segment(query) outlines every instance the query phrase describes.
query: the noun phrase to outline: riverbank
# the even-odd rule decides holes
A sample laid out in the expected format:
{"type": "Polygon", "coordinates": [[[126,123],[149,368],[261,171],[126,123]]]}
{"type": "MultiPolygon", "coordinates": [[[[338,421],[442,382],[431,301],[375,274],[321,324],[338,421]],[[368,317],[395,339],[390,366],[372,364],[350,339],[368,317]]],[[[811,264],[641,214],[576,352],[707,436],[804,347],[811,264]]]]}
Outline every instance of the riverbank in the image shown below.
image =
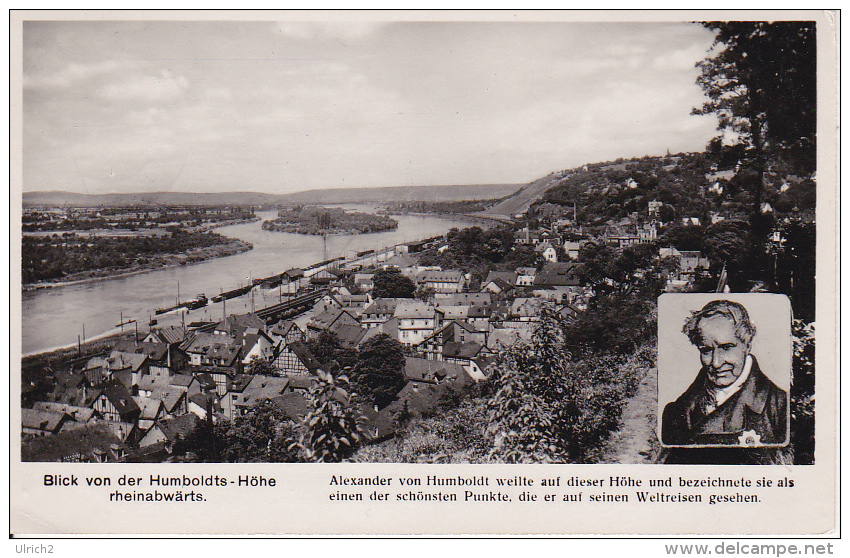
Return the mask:
{"type": "Polygon", "coordinates": [[[258,216],[250,219],[244,219],[224,221],[217,222],[213,224],[209,224],[201,227],[197,230],[211,230],[222,227],[253,223],[263,220],[258,216]]]}
{"type": "Polygon", "coordinates": [[[486,229],[501,225],[509,224],[504,220],[470,214],[450,213],[412,212],[402,213],[388,213],[388,215],[404,216],[409,217],[430,217],[456,221],[463,221],[471,224],[478,225],[486,229]]]}
{"type": "Polygon", "coordinates": [[[60,281],[45,281],[22,285],[22,291],[29,291],[96,282],[111,279],[131,276],[183,265],[189,265],[199,263],[213,259],[235,255],[253,249],[253,244],[235,239],[230,243],[207,247],[194,248],[180,254],[166,254],[154,256],[145,264],[137,264],[128,268],[114,268],[90,270],[73,274],[65,277],[60,281]]]}
{"type": "Polygon", "coordinates": [[[23,372],[35,368],[52,365],[58,362],[67,362],[79,358],[96,355],[110,350],[117,343],[122,340],[135,339],[135,331],[127,330],[123,333],[111,331],[94,336],[86,341],[79,344],[75,343],[23,355],[21,359],[21,366],[23,372]]]}

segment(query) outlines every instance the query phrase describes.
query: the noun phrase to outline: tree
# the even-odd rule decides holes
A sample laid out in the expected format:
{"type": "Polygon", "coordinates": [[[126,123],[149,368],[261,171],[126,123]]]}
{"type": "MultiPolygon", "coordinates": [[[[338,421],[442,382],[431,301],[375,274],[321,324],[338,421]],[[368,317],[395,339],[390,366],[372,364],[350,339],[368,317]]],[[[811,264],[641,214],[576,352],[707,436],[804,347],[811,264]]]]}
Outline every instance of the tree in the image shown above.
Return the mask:
{"type": "Polygon", "coordinates": [[[307,345],[313,355],[329,372],[334,373],[339,370],[352,366],[357,362],[357,351],[353,349],[347,349],[342,346],[338,337],[333,331],[325,330],[320,333],[317,340],[308,340],[307,345]]]}
{"type": "Polygon", "coordinates": [[[400,390],[404,387],[406,380],[404,373],[405,361],[403,346],[397,341],[385,334],[381,334],[366,341],[361,348],[358,360],[351,374],[352,387],[363,400],[382,408],[392,402],[400,390]]]}
{"type": "Polygon", "coordinates": [[[246,415],[237,417],[221,435],[222,443],[221,459],[226,462],[296,462],[295,453],[289,447],[295,431],[282,410],[267,399],[250,408],[246,415]]]}
{"type": "Polygon", "coordinates": [[[423,285],[416,289],[415,298],[424,302],[430,301],[436,292],[434,288],[426,285],[423,285]]]}
{"type": "Polygon", "coordinates": [[[717,114],[719,130],[732,131],[745,146],[748,158],[755,170],[753,189],[753,215],[760,211],[767,155],[784,155],[802,172],[809,174],[814,170],[816,122],[816,61],[815,26],[813,22],[704,22],[704,26],[717,33],[711,50],[716,54],[697,63],[701,73],[697,81],[709,100],[694,110],[694,114],[717,114]]]}
{"type": "Polygon", "coordinates": [[[416,291],[416,284],[409,278],[405,276],[396,268],[391,267],[385,270],[381,270],[375,273],[373,280],[373,296],[376,298],[413,298],[416,291]]]}
{"type": "Polygon", "coordinates": [[[304,419],[299,440],[290,444],[289,450],[299,450],[299,459],[303,461],[316,462],[339,462],[348,457],[355,451],[363,436],[359,423],[361,418],[352,408],[349,394],[347,390],[347,377],[342,375],[335,378],[322,370],[318,370],[307,396],[310,410],[304,419]]]}
{"type": "Polygon", "coordinates": [[[255,355],[253,355],[247,367],[246,373],[250,374],[272,376],[279,373],[272,363],[255,355]]]}

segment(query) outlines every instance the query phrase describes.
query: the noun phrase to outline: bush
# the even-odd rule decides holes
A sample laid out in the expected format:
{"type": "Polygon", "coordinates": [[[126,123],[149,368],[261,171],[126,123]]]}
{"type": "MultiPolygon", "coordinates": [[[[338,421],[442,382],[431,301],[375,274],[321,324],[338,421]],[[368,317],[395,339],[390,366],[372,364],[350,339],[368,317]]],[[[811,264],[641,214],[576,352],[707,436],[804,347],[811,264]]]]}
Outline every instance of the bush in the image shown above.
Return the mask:
{"type": "Polygon", "coordinates": [[[510,462],[564,462],[577,460],[607,437],[608,433],[617,428],[625,400],[634,393],[637,386],[640,367],[646,359],[642,352],[632,357],[613,355],[591,357],[581,361],[571,361],[571,355],[565,348],[565,325],[550,311],[541,312],[541,322],[528,346],[511,347],[501,355],[489,380],[495,392],[489,402],[487,434],[493,443],[492,459],[510,462]]]}

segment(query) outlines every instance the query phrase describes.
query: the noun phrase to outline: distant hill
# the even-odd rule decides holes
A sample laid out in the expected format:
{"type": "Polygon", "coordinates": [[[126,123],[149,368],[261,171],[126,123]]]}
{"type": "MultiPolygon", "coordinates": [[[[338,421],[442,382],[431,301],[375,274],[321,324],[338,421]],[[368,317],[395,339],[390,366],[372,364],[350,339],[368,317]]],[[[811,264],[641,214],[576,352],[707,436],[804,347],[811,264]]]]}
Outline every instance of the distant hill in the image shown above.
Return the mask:
{"type": "Polygon", "coordinates": [[[559,173],[553,173],[530,183],[495,205],[480,213],[483,216],[506,219],[510,219],[517,214],[525,213],[532,203],[542,198],[547,190],[563,178],[563,174],[559,173]]]}
{"type": "Polygon", "coordinates": [[[284,195],[285,202],[300,203],[328,203],[329,199],[337,203],[394,202],[419,201],[453,201],[501,198],[512,194],[522,187],[522,184],[478,184],[474,185],[449,185],[405,187],[359,188],[318,190],[314,190],[284,195]]]}
{"type": "Polygon", "coordinates": [[[313,190],[288,194],[272,194],[256,192],[191,193],[183,192],[156,192],[125,194],[86,194],[62,191],[23,192],[22,202],[24,206],[44,205],[53,206],[80,206],[87,207],[106,206],[113,207],[143,205],[251,205],[289,203],[309,204],[320,203],[351,203],[417,201],[451,201],[500,198],[515,193],[522,184],[484,184],[477,185],[400,186],[394,187],[313,190]]]}

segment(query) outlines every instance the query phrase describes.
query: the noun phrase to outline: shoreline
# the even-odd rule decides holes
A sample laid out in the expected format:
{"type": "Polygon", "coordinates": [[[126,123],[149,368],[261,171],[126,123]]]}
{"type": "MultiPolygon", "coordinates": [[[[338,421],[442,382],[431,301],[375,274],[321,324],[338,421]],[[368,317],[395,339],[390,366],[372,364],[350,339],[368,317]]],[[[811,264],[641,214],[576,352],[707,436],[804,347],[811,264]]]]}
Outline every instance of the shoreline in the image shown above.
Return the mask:
{"type": "Polygon", "coordinates": [[[422,217],[432,217],[450,220],[460,220],[475,224],[493,226],[506,223],[500,219],[464,213],[438,213],[416,212],[408,212],[406,213],[393,213],[387,215],[422,217]]]}
{"type": "MultiPolygon", "coordinates": [[[[130,332],[122,332],[119,327],[93,336],[78,344],[83,352],[92,345],[99,343],[107,342],[114,338],[114,341],[118,341],[122,336],[130,334],[130,332]]],[[[20,355],[22,360],[36,357],[47,358],[60,355],[54,355],[54,353],[61,353],[70,350],[76,349],[78,346],[77,342],[64,345],[57,346],[20,355]]]]}
{"type": "MultiPolygon", "coordinates": [[[[237,239],[237,243],[235,251],[215,255],[192,261],[169,263],[165,263],[140,269],[136,269],[109,274],[65,281],[32,283],[20,285],[22,292],[30,292],[39,290],[64,287],[97,282],[142,274],[180,266],[192,265],[218,258],[231,256],[246,252],[253,249],[253,244],[237,239]]],[[[190,257],[185,254],[168,254],[165,258],[190,257]]]]}
{"type": "MultiPolygon", "coordinates": [[[[150,269],[137,270],[116,275],[84,279],[68,282],[44,284],[28,290],[34,290],[101,281],[126,276],[140,274],[176,266],[184,264],[171,264],[150,269]]],[[[77,346],[75,342],[66,345],[39,350],[20,355],[24,358],[32,358],[43,357],[50,354],[70,350],[77,346]]],[[[351,263],[368,260],[393,251],[398,246],[418,241],[407,241],[384,247],[370,254],[346,263],[351,263]]],[[[82,345],[84,349],[86,344],[104,340],[120,334],[117,327],[88,338],[82,345]]],[[[444,215],[443,218],[454,219],[462,218],[469,221],[474,221],[476,217],[468,215],[444,215]]],[[[191,265],[195,263],[201,263],[207,260],[199,260],[194,262],[188,262],[184,265],[191,265]]],[[[253,247],[250,243],[240,240],[238,241],[242,243],[253,247]]],[[[249,250],[242,250],[229,255],[233,255],[249,250]]],[[[425,216],[436,216],[431,214],[421,214],[425,216]]],[[[357,233],[361,234],[374,234],[372,233],[357,233]]]]}

